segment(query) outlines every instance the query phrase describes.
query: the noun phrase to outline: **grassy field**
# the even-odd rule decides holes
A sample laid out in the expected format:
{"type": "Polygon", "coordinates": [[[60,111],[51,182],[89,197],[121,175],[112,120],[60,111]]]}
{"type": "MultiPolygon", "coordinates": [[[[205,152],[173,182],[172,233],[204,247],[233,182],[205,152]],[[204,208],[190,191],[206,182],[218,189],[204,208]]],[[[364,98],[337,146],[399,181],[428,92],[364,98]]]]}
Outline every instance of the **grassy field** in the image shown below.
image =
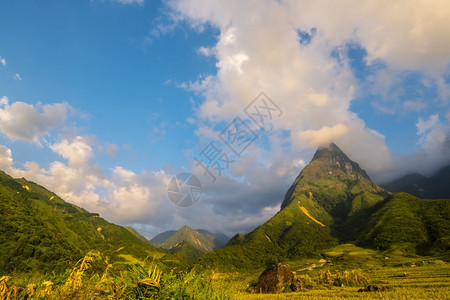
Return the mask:
{"type": "Polygon", "coordinates": [[[226,286],[234,292],[233,298],[238,299],[376,299],[450,299],[450,264],[435,257],[421,257],[404,254],[401,249],[409,245],[399,245],[388,251],[381,252],[375,250],[360,248],[352,244],[345,244],[338,246],[324,254],[328,263],[320,264],[317,259],[310,259],[288,262],[297,277],[307,276],[311,278],[314,289],[304,292],[289,292],[277,294],[256,294],[252,292],[252,286],[256,285],[257,280],[263,269],[250,273],[229,273],[213,274],[216,278],[215,284],[226,286]],[[352,286],[337,286],[318,283],[319,274],[329,269],[332,275],[337,271],[341,273],[347,270],[359,270],[370,279],[370,284],[380,286],[387,286],[389,290],[381,292],[358,292],[359,289],[365,288],[368,284],[356,284],[352,286]]]}
{"type": "Polygon", "coordinates": [[[316,286],[316,289],[305,292],[274,294],[269,295],[241,293],[235,295],[235,299],[450,299],[450,268],[449,264],[431,263],[426,265],[415,267],[386,267],[369,273],[373,285],[389,286],[389,291],[377,292],[358,292],[363,286],[336,287],[323,285],[321,286],[316,286]]]}

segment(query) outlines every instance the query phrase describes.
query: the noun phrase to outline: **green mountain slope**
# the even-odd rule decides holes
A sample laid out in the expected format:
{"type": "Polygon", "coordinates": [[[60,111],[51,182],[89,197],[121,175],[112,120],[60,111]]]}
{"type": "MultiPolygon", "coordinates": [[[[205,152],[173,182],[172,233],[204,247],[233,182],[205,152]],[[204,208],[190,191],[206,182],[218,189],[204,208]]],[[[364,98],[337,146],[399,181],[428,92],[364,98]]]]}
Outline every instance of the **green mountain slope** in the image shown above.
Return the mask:
{"type": "Polygon", "coordinates": [[[132,227],[128,226],[124,226],[125,230],[126,229],[132,234],[144,243],[151,245],[153,245],[148,240],[132,227]]]}
{"type": "Polygon", "coordinates": [[[371,206],[377,202],[382,200],[387,194],[384,190],[372,182],[364,170],[360,168],[358,164],[352,161],[332,142],[328,147],[319,148],[316,152],[311,162],[304,168],[287,193],[281,207],[282,209],[288,205],[294,199],[296,195],[312,193],[317,203],[323,207],[328,213],[339,220],[343,220],[348,216],[356,213],[361,210],[371,206]]]}
{"type": "Polygon", "coordinates": [[[322,250],[336,246],[340,239],[344,240],[350,234],[346,228],[338,226],[345,222],[350,222],[355,217],[384,199],[386,192],[371,181],[366,172],[348,158],[333,142],[327,147],[319,148],[311,161],[301,172],[287,192],[279,212],[264,224],[248,234],[235,236],[224,249],[206,255],[199,259],[199,264],[206,266],[217,266],[226,265],[238,268],[242,267],[249,268],[266,264],[273,261],[302,257],[318,256],[322,250]]]}
{"type": "Polygon", "coordinates": [[[366,245],[381,249],[387,249],[399,244],[404,244],[407,251],[425,255],[431,255],[450,250],[450,200],[446,199],[436,200],[431,200],[421,199],[406,193],[398,193],[390,196],[384,201],[378,210],[372,215],[367,223],[361,236],[361,242],[366,245]]]}
{"type": "Polygon", "coordinates": [[[206,254],[199,259],[197,263],[203,267],[216,268],[220,268],[253,269],[274,262],[289,258],[296,258],[317,256],[320,251],[334,246],[338,244],[338,240],[331,235],[330,225],[332,220],[325,210],[317,205],[313,200],[303,195],[299,195],[295,200],[264,224],[260,226],[252,232],[245,235],[238,234],[229,242],[225,248],[206,254]]]}
{"type": "Polygon", "coordinates": [[[194,246],[189,242],[185,241],[182,242],[168,249],[168,252],[172,254],[179,259],[182,260],[186,261],[187,263],[192,264],[196,262],[196,260],[204,254],[207,253],[204,249],[200,249],[194,246]]]}
{"type": "MultiPolygon", "coordinates": [[[[372,182],[364,170],[351,160],[332,142],[328,147],[319,148],[310,163],[303,169],[286,194],[280,210],[276,215],[253,231],[245,235],[239,234],[232,238],[225,248],[206,254],[199,259],[197,264],[204,267],[224,269],[237,268],[256,268],[276,261],[306,257],[318,257],[323,250],[334,247],[339,243],[353,242],[365,244],[372,247],[387,247],[400,236],[408,236],[404,241],[413,239],[414,233],[402,233],[402,229],[394,226],[400,220],[406,225],[418,225],[413,222],[407,223],[408,218],[393,217],[399,211],[398,203],[409,202],[393,200],[403,196],[391,196],[383,189],[372,182]],[[398,231],[391,236],[387,232],[394,229],[398,231]]],[[[426,243],[445,245],[448,232],[449,223],[442,211],[437,218],[434,213],[424,213],[424,211],[435,211],[431,202],[419,199],[412,204],[408,204],[427,227],[425,236],[422,241],[415,242],[414,246],[422,246],[426,243]],[[422,207],[422,213],[418,214],[418,207],[422,207]],[[436,225],[440,222],[434,220],[440,220],[445,225],[436,225]]],[[[441,200],[435,207],[446,206],[446,200],[441,200]]]]}
{"type": "Polygon", "coordinates": [[[141,240],[125,228],[108,222],[98,215],[66,202],[53,193],[34,183],[23,179],[15,179],[0,171],[0,273],[9,273],[14,270],[43,272],[52,271],[63,271],[91,250],[99,251],[109,257],[111,261],[126,261],[127,256],[142,260],[149,256],[159,258],[163,261],[174,261],[173,257],[156,248],[149,243],[141,240]]]}

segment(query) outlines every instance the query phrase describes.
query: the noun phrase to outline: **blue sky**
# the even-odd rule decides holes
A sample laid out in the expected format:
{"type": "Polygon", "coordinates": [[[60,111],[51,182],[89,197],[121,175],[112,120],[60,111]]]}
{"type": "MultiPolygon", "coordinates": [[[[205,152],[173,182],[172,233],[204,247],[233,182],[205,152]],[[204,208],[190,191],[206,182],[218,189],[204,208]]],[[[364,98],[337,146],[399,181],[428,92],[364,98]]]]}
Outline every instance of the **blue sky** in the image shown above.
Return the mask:
{"type": "MultiPolygon", "coordinates": [[[[63,4],[59,1],[46,1],[40,4],[24,1],[19,3],[3,4],[3,23],[15,25],[3,27],[2,57],[7,58],[7,64],[2,71],[1,91],[10,98],[17,101],[51,103],[65,101],[78,111],[78,120],[74,121],[82,134],[95,135],[101,141],[118,144],[129,144],[137,157],[145,159],[145,163],[127,160],[125,152],[120,162],[131,164],[135,170],[150,167],[160,168],[165,164],[182,164],[184,156],[181,150],[196,142],[192,130],[186,120],[193,112],[188,98],[194,97],[176,85],[196,78],[199,73],[211,73],[214,69],[214,61],[197,55],[197,48],[214,43],[215,37],[213,30],[199,33],[181,25],[160,38],[151,34],[155,27],[164,23],[164,5],[156,1],[143,5],[124,5],[112,2],[92,1],[70,2],[63,4]],[[19,73],[22,81],[13,80],[11,74],[19,73]],[[167,138],[162,139],[161,131],[166,132],[167,138]],[[161,132],[152,132],[151,128],[158,128],[161,132]],[[87,116],[79,120],[81,115],[87,116]]],[[[30,159],[25,152],[23,162],[30,159]]]]}
{"type": "Polygon", "coordinates": [[[362,165],[378,183],[413,171],[430,174],[450,162],[449,144],[450,94],[450,7],[446,1],[431,1],[427,5],[405,1],[370,4],[350,0],[347,6],[328,5],[326,1],[170,1],[128,0],[37,1],[24,0],[0,2],[0,106],[0,168],[13,176],[29,178],[53,190],[68,201],[98,212],[108,220],[132,225],[149,237],[166,229],[176,229],[185,224],[233,234],[250,230],[273,215],[278,209],[286,190],[318,146],[334,141],[353,159],[362,165]],[[263,131],[253,126],[259,137],[215,182],[211,182],[195,167],[195,159],[210,141],[220,145],[219,133],[237,116],[252,126],[243,109],[263,90],[284,112],[271,120],[270,128],[263,131]],[[182,171],[195,172],[200,178],[205,189],[200,203],[189,209],[175,208],[167,198],[166,187],[171,177],[182,171]]]}

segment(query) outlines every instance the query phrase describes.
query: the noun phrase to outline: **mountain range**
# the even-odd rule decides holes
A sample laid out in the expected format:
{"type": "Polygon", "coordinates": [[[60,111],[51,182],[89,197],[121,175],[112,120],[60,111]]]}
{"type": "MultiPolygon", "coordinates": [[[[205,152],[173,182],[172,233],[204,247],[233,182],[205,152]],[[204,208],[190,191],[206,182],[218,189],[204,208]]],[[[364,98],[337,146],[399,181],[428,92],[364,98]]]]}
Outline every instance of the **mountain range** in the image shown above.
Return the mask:
{"type": "Polygon", "coordinates": [[[450,165],[449,165],[430,176],[426,176],[416,173],[408,174],[388,183],[381,185],[382,187],[391,192],[406,192],[421,198],[434,199],[450,198],[450,165]]]}
{"type": "MultiPolygon", "coordinates": [[[[23,272],[53,272],[64,271],[89,252],[97,251],[108,257],[110,261],[123,266],[152,257],[165,267],[182,266],[194,263],[199,268],[224,270],[237,269],[253,269],[277,262],[305,258],[321,258],[324,251],[343,243],[352,243],[362,247],[383,250],[395,249],[407,254],[448,256],[450,252],[450,199],[422,199],[407,193],[392,193],[373,183],[365,171],[342,152],[337,145],[333,144],[318,149],[310,163],[304,167],[282,200],[280,211],[266,222],[248,234],[237,234],[222,248],[228,239],[222,234],[214,234],[202,229],[194,230],[184,225],[177,231],[165,232],[153,238],[150,242],[131,227],[123,227],[108,222],[95,213],[91,213],[73,204],[69,204],[52,192],[23,178],[15,179],[0,171],[0,273],[23,272]]],[[[444,169],[443,179],[434,178],[435,183],[446,178],[444,169]]]]}
{"type": "Polygon", "coordinates": [[[365,171],[356,163],[351,160],[332,142],[329,146],[319,148],[310,163],[305,166],[285,195],[280,211],[266,222],[248,234],[237,234],[230,240],[225,248],[203,255],[197,262],[198,266],[223,269],[250,269],[282,260],[306,257],[320,257],[323,250],[331,248],[338,244],[351,242],[362,246],[380,249],[386,249],[401,244],[404,251],[422,254],[431,254],[449,251],[450,241],[450,200],[424,200],[406,193],[392,194],[373,183],[365,171]]]}
{"type": "Polygon", "coordinates": [[[172,230],[164,232],[154,237],[154,238],[149,241],[156,246],[160,247],[180,258],[185,260],[190,263],[196,262],[197,258],[206,253],[224,247],[229,239],[227,236],[221,233],[217,234],[213,234],[206,230],[202,229],[194,230],[187,226],[183,226],[177,231],[172,230]]]}

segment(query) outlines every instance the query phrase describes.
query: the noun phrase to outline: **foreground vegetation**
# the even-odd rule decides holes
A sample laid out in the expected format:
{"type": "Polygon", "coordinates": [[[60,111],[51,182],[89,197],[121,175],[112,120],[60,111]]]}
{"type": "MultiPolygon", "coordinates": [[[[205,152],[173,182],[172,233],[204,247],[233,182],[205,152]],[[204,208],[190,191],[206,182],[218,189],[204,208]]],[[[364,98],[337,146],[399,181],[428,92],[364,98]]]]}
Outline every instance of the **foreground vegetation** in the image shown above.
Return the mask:
{"type": "Polygon", "coordinates": [[[326,259],[307,259],[288,262],[295,274],[295,280],[302,286],[302,291],[294,293],[289,285],[282,294],[255,294],[255,286],[263,268],[248,272],[242,271],[238,272],[220,273],[212,270],[204,271],[175,269],[169,269],[153,260],[138,261],[125,265],[121,263],[109,263],[108,259],[96,252],[91,252],[76,264],[72,270],[60,275],[42,275],[32,276],[20,273],[0,277],[0,299],[218,299],[347,299],[351,298],[394,299],[445,299],[450,292],[450,282],[448,278],[450,271],[450,264],[436,258],[405,255],[399,248],[386,252],[360,248],[350,244],[338,246],[323,254],[326,259]],[[369,285],[381,287],[386,290],[374,292],[357,292],[369,285]]]}
{"type": "Polygon", "coordinates": [[[147,256],[156,258],[161,262],[170,267],[179,267],[186,264],[175,257],[157,248],[131,228],[122,227],[108,222],[95,213],[91,213],[75,205],[66,202],[55,194],[41,186],[24,179],[15,179],[0,170],[0,275],[9,274],[14,271],[19,271],[23,273],[61,273],[70,268],[82,257],[88,252],[92,250],[98,251],[109,257],[110,262],[126,262],[132,259],[144,260],[147,256]]]}
{"type": "Polygon", "coordinates": [[[0,299],[112,299],[184,299],[188,298],[205,299],[231,299],[231,294],[224,289],[216,288],[211,282],[211,277],[204,274],[198,274],[194,271],[185,271],[173,269],[166,272],[154,261],[149,262],[145,261],[129,265],[125,269],[122,264],[118,269],[113,264],[109,264],[106,257],[106,266],[102,274],[94,271],[96,261],[104,258],[98,253],[90,253],[81,259],[70,272],[60,276],[54,276],[51,281],[42,276],[34,277],[20,276],[16,277],[4,276],[0,277],[0,299]]]}

